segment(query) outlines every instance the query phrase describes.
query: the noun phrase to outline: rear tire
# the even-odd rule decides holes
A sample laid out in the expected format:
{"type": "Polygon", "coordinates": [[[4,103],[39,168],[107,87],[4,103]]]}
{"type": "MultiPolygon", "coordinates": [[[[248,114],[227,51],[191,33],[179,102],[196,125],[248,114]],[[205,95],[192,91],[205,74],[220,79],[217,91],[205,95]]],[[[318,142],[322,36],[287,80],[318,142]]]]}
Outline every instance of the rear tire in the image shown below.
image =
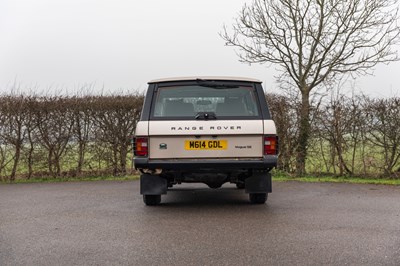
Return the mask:
{"type": "Polygon", "coordinates": [[[161,195],[143,195],[143,199],[144,203],[148,206],[153,206],[157,205],[161,203],[161,195]]]}
{"type": "Polygon", "coordinates": [[[249,195],[249,199],[252,204],[263,204],[267,201],[268,195],[268,193],[250,193],[249,195]]]}

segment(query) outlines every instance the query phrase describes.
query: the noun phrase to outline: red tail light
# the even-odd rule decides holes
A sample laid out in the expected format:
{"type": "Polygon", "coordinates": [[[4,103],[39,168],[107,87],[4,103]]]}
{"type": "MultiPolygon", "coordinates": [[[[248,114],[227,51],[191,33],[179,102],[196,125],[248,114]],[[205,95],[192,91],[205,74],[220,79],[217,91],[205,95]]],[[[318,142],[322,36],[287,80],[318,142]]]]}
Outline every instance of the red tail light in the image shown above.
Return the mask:
{"type": "Polygon", "coordinates": [[[134,155],[137,156],[148,156],[148,138],[146,137],[136,137],[134,141],[134,155]]]}
{"type": "Polygon", "coordinates": [[[264,155],[277,155],[278,153],[278,137],[276,136],[265,136],[264,139],[264,155]]]}

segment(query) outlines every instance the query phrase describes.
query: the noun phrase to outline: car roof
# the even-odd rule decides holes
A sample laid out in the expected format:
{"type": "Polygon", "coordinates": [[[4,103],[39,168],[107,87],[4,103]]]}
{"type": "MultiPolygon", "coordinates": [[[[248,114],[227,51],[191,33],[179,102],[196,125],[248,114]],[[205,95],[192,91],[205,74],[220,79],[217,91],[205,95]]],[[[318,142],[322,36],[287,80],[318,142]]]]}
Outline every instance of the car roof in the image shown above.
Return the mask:
{"type": "Polygon", "coordinates": [[[168,82],[181,81],[193,81],[198,79],[205,80],[226,81],[241,81],[250,82],[261,83],[263,82],[257,79],[244,77],[239,77],[219,76],[192,76],[190,77],[175,77],[167,78],[155,79],[148,82],[149,84],[154,83],[168,82]]]}

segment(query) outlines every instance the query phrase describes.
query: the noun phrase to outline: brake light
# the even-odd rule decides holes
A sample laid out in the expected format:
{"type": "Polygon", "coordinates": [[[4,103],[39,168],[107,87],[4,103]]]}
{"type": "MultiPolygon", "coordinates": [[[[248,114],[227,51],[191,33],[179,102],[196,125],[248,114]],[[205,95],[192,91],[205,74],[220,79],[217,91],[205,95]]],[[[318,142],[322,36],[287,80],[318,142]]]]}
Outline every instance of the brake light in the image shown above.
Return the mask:
{"type": "Polygon", "coordinates": [[[277,155],[278,153],[278,137],[276,136],[265,136],[264,139],[264,154],[267,155],[277,155]]]}
{"type": "Polygon", "coordinates": [[[136,139],[135,137],[134,148],[134,155],[137,156],[148,156],[148,138],[146,137],[137,137],[136,139]]]}

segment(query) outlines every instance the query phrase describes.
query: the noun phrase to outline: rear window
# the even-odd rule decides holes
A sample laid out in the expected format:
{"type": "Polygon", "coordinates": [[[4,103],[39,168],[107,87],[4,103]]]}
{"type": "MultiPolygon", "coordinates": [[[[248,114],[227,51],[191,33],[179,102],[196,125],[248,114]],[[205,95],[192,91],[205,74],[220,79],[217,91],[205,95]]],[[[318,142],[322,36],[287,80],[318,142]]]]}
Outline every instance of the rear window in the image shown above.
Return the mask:
{"type": "Polygon", "coordinates": [[[259,109],[254,87],[250,86],[241,86],[230,88],[214,88],[195,85],[189,86],[159,87],[156,94],[155,101],[153,105],[152,118],[182,118],[186,119],[195,118],[198,114],[205,113],[214,115],[216,119],[235,117],[242,117],[248,119],[259,117],[259,109]]]}

